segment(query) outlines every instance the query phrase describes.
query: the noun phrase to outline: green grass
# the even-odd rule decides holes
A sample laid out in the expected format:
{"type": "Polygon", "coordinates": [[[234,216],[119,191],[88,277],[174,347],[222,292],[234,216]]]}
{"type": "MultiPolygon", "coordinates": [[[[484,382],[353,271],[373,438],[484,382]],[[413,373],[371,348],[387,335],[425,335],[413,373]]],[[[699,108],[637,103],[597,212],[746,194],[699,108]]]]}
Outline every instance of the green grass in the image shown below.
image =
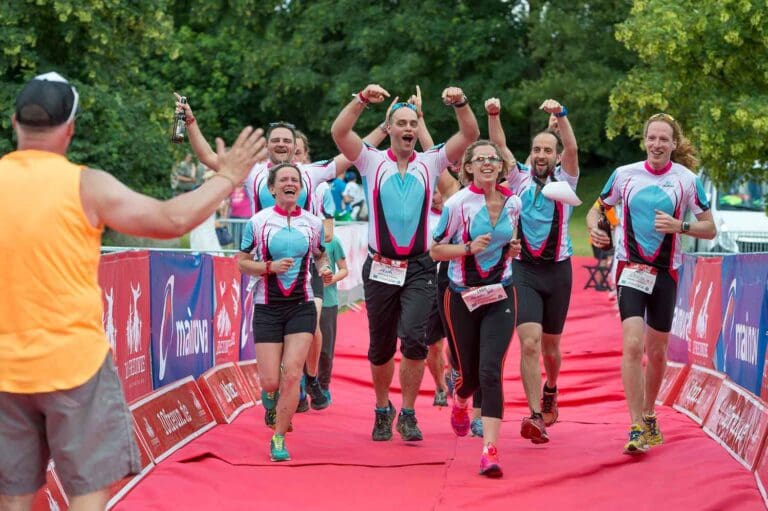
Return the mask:
{"type": "Polygon", "coordinates": [[[583,203],[574,209],[569,226],[569,231],[575,256],[592,256],[592,250],[589,243],[586,225],[586,214],[592,206],[613,170],[612,168],[603,168],[601,169],[581,169],[577,190],[577,194],[583,203]]]}

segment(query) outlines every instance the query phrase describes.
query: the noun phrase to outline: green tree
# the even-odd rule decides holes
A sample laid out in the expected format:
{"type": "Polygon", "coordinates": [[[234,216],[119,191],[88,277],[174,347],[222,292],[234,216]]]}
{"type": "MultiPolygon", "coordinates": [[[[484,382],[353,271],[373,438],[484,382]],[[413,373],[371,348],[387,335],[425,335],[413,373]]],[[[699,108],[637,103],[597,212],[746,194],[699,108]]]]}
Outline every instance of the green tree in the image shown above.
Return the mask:
{"type": "Polygon", "coordinates": [[[642,136],[643,123],[652,113],[665,112],[675,117],[698,148],[702,165],[716,182],[722,183],[735,177],[768,179],[765,170],[754,166],[756,160],[765,161],[768,147],[768,60],[762,58],[768,50],[768,13],[764,1],[742,0],[724,0],[717,2],[683,0],[673,3],[662,0],[636,0],[629,18],[619,26],[616,37],[639,56],[641,62],[616,86],[611,95],[611,113],[608,120],[609,134],[613,136],[623,131],[637,138],[642,136]]]}
{"type": "Polygon", "coordinates": [[[24,82],[38,73],[55,70],[67,77],[79,90],[81,99],[76,135],[70,150],[72,160],[108,170],[118,177],[143,191],[159,195],[167,193],[169,172],[173,159],[168,140],[173,105],[168,98],[158,96],[158,78],[144,73],[144,62],[157,59],[173,51],[172,25],[167,0],[150,0],[142,2],[121,2],[113,0],[82,2],[63,0],[0,2],[0,34],[5,44],[0,56],[0,100],[6,107],[0,121],[0,151],[7,152],[13,148],[10,120],[16,95],[24,82]]]}

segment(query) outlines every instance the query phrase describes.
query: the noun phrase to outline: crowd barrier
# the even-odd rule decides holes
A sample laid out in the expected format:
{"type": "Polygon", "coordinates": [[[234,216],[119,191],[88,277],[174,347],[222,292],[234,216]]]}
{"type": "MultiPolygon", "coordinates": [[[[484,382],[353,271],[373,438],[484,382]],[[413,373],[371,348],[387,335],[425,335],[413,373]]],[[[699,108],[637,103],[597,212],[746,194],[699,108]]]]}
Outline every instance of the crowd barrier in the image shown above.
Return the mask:
{"type": "MultiPolygon", "coordinates": [[[[110,508],[159,462],[215,425],[232,421],[241,411],[258,403],[261,396],[249,327],[252,304],[233,257],[148,251],[132,251],[102,256],[99,279],[103,292],[105,329],[134,419],[134,432],[142,454],[142,473],[113,485],[110,508]]],[[[657,404],[670,406],[687,415],[748,470],[752,471],[768,508],[768,408],[763,400],[768,396],[765,359],[768,340],[768,253],[717,257],[685,256],[680,272],[675,316],[669,348],[669,359],[657,404]]],[[[362,286],[361,269],[367,250],[365,223],[336,230],[346,252],[351,276],[339,286],[347,292],[362,286]]],[[[67,503],[53,466],[49,466],[46,484],[36,496],[34,509],[66,509],[67,503]]]]}
{"type": "Polygon", "coordinates": [[[768,381],[766,361],[766,349],[768,345],[768,253],[716,256],[684,255],[679,277],[674,319],[668,351],[669,361],[657,403],[672,406],[689,417],[747,469],[754,472],[757,485],[768,508],[768,412],[765,402],[768,397],[768,381]]]}

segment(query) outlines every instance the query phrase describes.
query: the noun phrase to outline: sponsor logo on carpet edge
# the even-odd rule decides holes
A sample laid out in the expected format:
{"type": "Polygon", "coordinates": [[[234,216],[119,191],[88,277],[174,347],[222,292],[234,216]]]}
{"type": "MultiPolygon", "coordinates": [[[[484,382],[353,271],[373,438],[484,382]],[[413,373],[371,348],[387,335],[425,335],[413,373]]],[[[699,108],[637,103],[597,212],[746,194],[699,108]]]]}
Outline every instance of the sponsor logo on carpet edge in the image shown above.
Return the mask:
{"type": "Polygon", "coordinates": [[[701,366],[693,365],[689,371],[680,393],[674,403],[673,408],[684,413],[693,419],[699,424],[702,423],[717,395],[725,375],[701,366]]]}

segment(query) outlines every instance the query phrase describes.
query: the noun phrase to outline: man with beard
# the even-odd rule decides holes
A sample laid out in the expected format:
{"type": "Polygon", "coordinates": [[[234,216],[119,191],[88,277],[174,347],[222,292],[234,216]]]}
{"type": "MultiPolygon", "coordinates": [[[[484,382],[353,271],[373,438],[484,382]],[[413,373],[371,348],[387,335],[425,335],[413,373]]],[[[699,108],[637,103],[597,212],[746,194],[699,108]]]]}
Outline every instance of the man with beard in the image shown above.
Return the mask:
{"type": "MultiPolygon", "coordinates": [[[[534,135],[530,157],[530,170],[513,166],[508,178],[508,187],[521,198],[523,206],[518,228],[523,249],[512,267],[518,298],[517,329],[521,345],[521,377],[531,413],[522,422],[520,435],[536,444],[549,442],[546,426],[554,425],[558,418],[557,385],[561,362],[560,341],[569,305],[572,281],[571,256],[573,252],[568,231],[568,224],[573,207],[544,197],[540,190],[549,182],[566,181],[575,192],[579,174],[577,141],[567,117],[568,110],[554,99],[547,99],[539,108],[550,115],[549,129],[534,135]],[[542,354],[546,375],[546,382],[542,390],[539,360],[542,354]]],[[[489,121],[490,139],[503,147],[507,147],[499,118],[500,104],[499,99],[493,98],[485,103],[489,121]]],[[[511,155],[508,149],[503,154],[511,155]]]]}
{"type": "Polygon", "coordinates": [[[391,440],[395,409],[389,398],[389,389],[393,379],[397,337],[401,339],[402,358],[399,375],[403,398],[396,428],[405,441],[419,441],[423,438],[415,416],[415,402],[423,375],[427,349],[425,342],[425,322],[435,298],[436,269],[428,251],[430,243],[428,217],[433,191],[436,186],[443,187],[437,180],[448,181],[453,179],[445,170],[450,162],[458,160],[466,148],[480,136],[477,121],[462,90],[456,87],[447,88],[442,93],[443,103],[454,107],[460,130],[445,143],[422,153],[416,152],[414,148],[420,129],[417,107],[410,103],[395,103],[391,108],[386,127],[392,144],[389,150],[381,151],[365,144],[352,129],[368,103],[381,103],[390,94],[379,85],[371,84],[355,95],[338,116],[332,125],[332,135],[341,152],[354,163],[363,177],[369,209],[369,255],[363,267],[365,298],[369,324],[370,343],[368,355],[376,398],[373,441],[391,440]]]}

